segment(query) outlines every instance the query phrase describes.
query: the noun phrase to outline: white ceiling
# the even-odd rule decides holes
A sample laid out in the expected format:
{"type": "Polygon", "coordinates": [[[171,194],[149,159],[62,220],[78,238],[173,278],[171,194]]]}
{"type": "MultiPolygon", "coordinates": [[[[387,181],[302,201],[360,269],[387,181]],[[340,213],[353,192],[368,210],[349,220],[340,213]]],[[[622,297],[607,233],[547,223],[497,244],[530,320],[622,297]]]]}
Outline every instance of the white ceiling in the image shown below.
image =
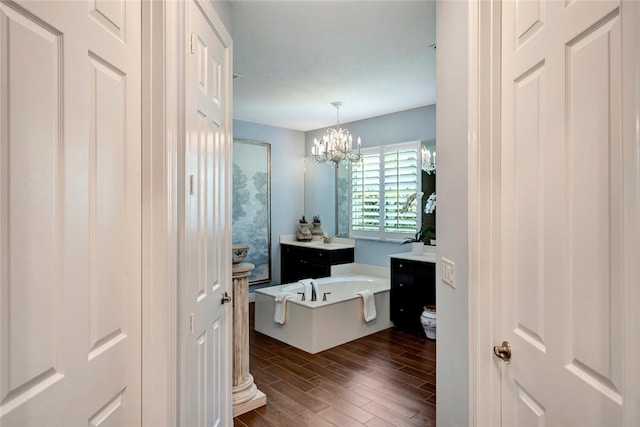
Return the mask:
{"type": "Polygon", "coordinates": [[[267,1],[236,0],[231,2],[232,32],[234,47],[234,72],[243,75],[234,81],[234,119],[303,131],[335,125],[337,113],[330,102],[343,100],[344,104],[340,111],[340,121],[345,123],[436,103],[435,50],[432,46],[435,42],[435,0],[407,1],[403,0],[387,1],[311,1],[307,0],[267,1]]]}

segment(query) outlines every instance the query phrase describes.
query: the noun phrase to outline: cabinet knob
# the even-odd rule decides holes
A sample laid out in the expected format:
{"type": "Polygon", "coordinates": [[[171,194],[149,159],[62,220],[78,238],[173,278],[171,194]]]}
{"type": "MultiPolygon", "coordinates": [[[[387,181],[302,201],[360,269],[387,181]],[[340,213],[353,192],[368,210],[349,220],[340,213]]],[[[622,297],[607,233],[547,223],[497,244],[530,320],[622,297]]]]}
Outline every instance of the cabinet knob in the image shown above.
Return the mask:
{"type": "Polygon", "coordinates": [[[405,284],[401,283],[400,282],[399,287],[403,287],[404,285],[405,284]]]}

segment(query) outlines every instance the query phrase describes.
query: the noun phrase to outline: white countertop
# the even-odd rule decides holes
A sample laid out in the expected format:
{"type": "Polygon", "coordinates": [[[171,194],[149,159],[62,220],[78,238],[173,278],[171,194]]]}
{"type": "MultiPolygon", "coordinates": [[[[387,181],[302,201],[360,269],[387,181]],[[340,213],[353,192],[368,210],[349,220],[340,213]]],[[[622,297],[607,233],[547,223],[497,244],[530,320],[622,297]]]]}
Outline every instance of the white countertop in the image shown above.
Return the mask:
{"type": "Polygon", "coordinates": [[[355,248],[355,240],[353,239],[341,238],[335,237],[331,239],[331,243],[324,243],[323,240],[314,240],[306,242],[296,240],[295,236],[291,235],[286,235],[284,236],[280,236],[280,243],[290,245],[304,247],[321,249],[326,250],[335,250],[342,249],[355,248]]]}
{"type": "Polygon", "coordinates": [[[422,262],[436,263],[436,255],[435,251],[431,251],[427,252],[425,247],[425,249],[421,255],[413,255],[411,251],[395,254],[390,255],[391,258],[403,259],[408,260],[422,262]]]}

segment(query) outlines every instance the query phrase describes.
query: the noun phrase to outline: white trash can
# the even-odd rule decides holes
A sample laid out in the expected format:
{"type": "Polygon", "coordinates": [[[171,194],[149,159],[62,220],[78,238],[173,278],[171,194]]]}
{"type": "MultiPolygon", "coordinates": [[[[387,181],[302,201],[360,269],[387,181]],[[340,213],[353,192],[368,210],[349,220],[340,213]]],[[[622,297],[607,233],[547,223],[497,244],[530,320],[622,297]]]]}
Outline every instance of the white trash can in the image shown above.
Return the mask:
{"type": "Polygon", "coordinates": [[[427,305],[429,306],[424,306],[424,310],[421,316],[421,321],[426,337],[430,339],[436,339],[436,306],[432,305],[427,305]]]}

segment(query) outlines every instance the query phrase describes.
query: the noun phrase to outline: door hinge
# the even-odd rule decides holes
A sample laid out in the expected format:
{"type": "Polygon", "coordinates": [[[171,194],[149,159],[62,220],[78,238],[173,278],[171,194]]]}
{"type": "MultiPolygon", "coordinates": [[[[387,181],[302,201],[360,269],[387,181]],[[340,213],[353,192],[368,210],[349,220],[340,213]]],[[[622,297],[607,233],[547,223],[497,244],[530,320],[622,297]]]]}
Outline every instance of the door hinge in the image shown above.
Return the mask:
{"type": "Polygon", "coordinates": [[[190,334],[193,334],[194,332],[194,313],[191,313],[189,316],[189,330],[190,334]]]}
{"type": "Polygon", "coordinates": [[[194,175],[190,175],[189,180],[189,191],[190,195],[194,195],[194,185],[195,187],[194,180],[194,175]]]}
{"type": "Polygon", "coordinates": [[[195,54],[195,47],[196,39],[196,35],[195,33],[191,33],[190,40],[190,52],[191,54],[195,54]]]}

